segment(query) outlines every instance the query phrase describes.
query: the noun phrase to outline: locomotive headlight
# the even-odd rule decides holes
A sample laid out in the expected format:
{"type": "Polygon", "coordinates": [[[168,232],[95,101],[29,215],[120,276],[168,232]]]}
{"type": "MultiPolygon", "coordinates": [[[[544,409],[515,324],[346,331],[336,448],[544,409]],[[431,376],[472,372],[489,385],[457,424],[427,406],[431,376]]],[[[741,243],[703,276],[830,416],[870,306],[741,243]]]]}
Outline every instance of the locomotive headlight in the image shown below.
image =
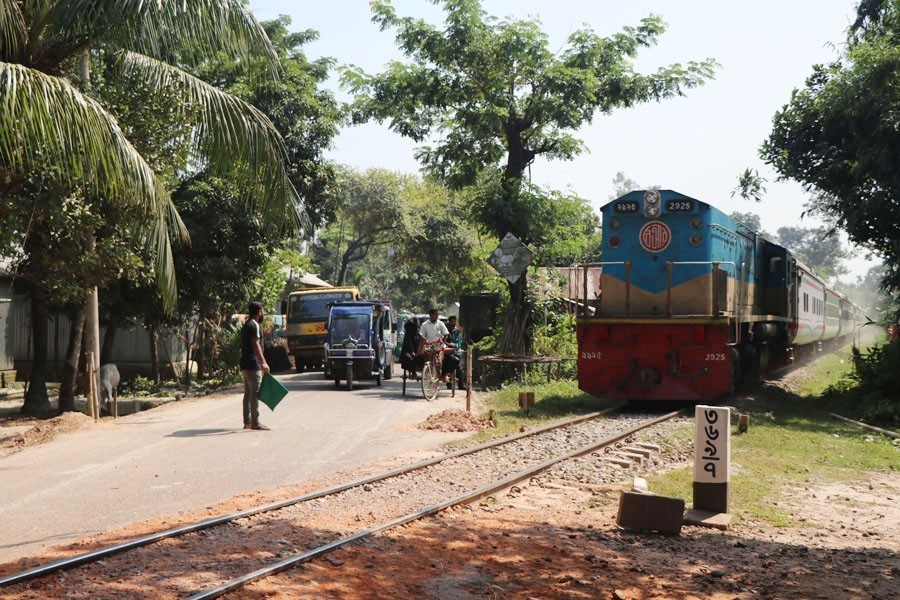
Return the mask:
{"type": "Polygon", "coordinates": [[[654,190],[650,190],[644,193],[644,216],[650,218],[654,218],[660,215],[660,195],[658,191],[654,190]]]}
{"type": "Polygon", "coordinates": [[[694,215],[691,220],[691,224],[693,228],[697,229],[701,228],[702,224],[703,224],[702,220],[703,219],[699,216],[694,215]]]}
{"type": "Polygon", "coordinates": [[[703,242],[703,237],[699,234],[695,234],[690,237],[690,244],[695,247],[700,246],[703,242]]]}
{"type": "Polygon", "coordinates": [[[621,224],[620,220],[616,218],[612,218],[610,222],[610,228],[613,230],[617,230],[620,228],[621,224]]]}
{"type": "Polygon", "coordinates": [[[609,246],[612,248],[619,248],[621,241],[619,237],[617,236],[611,236],[608,241],[609,241],[609,246]]]}

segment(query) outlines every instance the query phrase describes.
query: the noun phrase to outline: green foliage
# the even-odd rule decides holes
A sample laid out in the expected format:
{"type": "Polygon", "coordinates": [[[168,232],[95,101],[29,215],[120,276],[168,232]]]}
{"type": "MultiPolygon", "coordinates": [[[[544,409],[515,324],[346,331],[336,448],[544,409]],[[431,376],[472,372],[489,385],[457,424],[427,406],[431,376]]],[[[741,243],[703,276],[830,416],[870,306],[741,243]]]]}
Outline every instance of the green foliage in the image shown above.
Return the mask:
{"type": "MultiPolygon", "coordinates": [[[[533,209],[545,207],[524,184],[525,171],[538,155],[548,159],[570,159],[586,149],[573,134],[600,112],[680,95],[711,78],[716,64],[710,60],[665,66],[650,75],[635,73],[633,62],[639,50],[654,45],[666,26],[654,15],[614,36],[603,38],[588,28],[573,32],[562,49],[553,48],[535,20],[499,20],[484,13],[479,0],[442,0],[446,22],[443,30],[419,19],[399,17],[389,1],[372,1],[373,20],[382,30],[395,29],[395,40],[409,62],[392,62],[382,74],[370,75],[356,68],[345,69],[341,82],[355,95],[351,113],[354,124],[370,121],[387,122],[392,130],[419,143],[435,138],[435,146],[420,146],[415,154],[428,174],[458,190],[474,184],[486,174],[491,191],[481,193],[479,228],[496,233],[497,240],[510,231],[521,239],[543,242],[540,234],[531,230],[533,209]]],[[[528,325],[523,280],[512,284],[502,344],[505,351],[523,353],[529,342],[513,324],[528,325]]]]}
{"type": "Polygon", "coordinates": [[[246,61],[221,56],[205,63],[199,72],[202,78],[261,110],[281,135],[285,148],[288,179],[303,199],[306,221],[314,228],[331,221],[334,216],[337,198],[335,194],[336,173],[333,164],[323,155],[337,135],[341,117],[337,101],[332,93],[324,88],[334,65],[334,59],[324,58],[313,61],[307,59],[302,47],[318,38],[316,31],[289,32],[290,18],[282,15],[277,19],[261,23],[277,56],[279,70],[277,80],[271,80],[271,62],[262,58],[246,61]]]}
{"type": "Polygon", "coordinates": [[[765,184],[767,180],[759,175],[757,170],[747,168],[739,175],[737,187],[732,192],[731,197],[737,195],[746,200],[751,200],[757,202],[761,202],[766,192],[765,184]]]}
{"type": "Polygon", "coordinates": [[[216,330],[217,344],[219,348],[219,352],[217,357],[218,361],[214,368],[214,372],[226,382],[231,377],[239,377],[240,373],[238,368],[240,357],[241,332],[239,328],[226,328],[216,330]]]}
{"type": "Polygon", "coordinates": [[[631,63],[640,48],[653,46],[666,27],[657,16],[645,17],[638,26],[606,39],[586,28],[573,32],[563,50],[549,48],[549,40],[534,20],[499,20],[484,13],[478,0],[442,1],[447,18],[443,30],[417,19],[399,17],[387,1],[372,2],[373,19],[382,30],[395,29],[397,45],[411,62],[391,64],[383,74],[371,76],[357,69],[346,69],[342,81],[355,95],[353,122],[389,121],[392,130],[420,142],[437,130],[444,135],[436,147],[421,147],[418,157],[430,173],[458,188],[472,184],[485,167],[498,165],[508,158],[506,178],[518,180],[536,155],[568,160],[584,149],[571,133],[599,112],[609,112],[614,108],[683,94],[683,90],[700,85],[712,76],[713,61],[663,67],[651,75],[636,74],[631,63]]]}
{"type": "Polygon", "coordinates": [[[365,296],[375,298],[392,298],[397,306],[418,312],[430,306],[447,304],[458,299],[460,294],[480,291],[485,281],[482,258],[486,251],[481,247],[479,237],[467,221],[465,198],[461,193],[452,192],[427,180],[377,169],[370,169],[364,172],[342,171],[339,189],[339,209],[336,218],[318,238],[314,250],[315,262],[322,266],[321,275],[332,282],[358,285],[365,296]]]}
{"type": "Polygon", "coordinates": [[[397,246],[403,238],[418,234],[420,219],[403,203],[403,193],[405,188],[414,184],[415,178],[379,169],[369,169],[364,172],[357,172],[348,169],[341,171],[337,190],[339,210],[336,220],[319,239],[316,251],[316,261],[324,267],[323,274],[338,286],[359,280],[356,274],[350,277],[350,272],[377,247],[397,246]]]}
{"type": "Polygon", "coordinates": [[[900,343],[894,342],[873,346],[865,354],[853,347],[853,359],[854,369],[852,375],[830,386],[823,394],[824,398],[839,410],[843,416],[852,416],[859,420],[889,428],[897,428],[900,424],[900,397],[897,393],[897,375],[900,371],[900,343]]]}
{"type": "Polygon", "coordinates": [[[629,192],[646,188],[635,181],[627,177],[624,172],[618,171],[612,181],[614,188],[614,190],[607,199],[611,200],[615,200],[625,195],[629,192]]]}
{"type": "MultiPolygon", "coordinates": [[[[180,221],[170,202],[164,181],[171,183],[180,167],[201,165],[210,172],[229,175],[241,184],[247,206],[258,208],[269,222],[289,227],[299,221],[300,198],[287,180],[280,136],[257,110],[188,74],[188,70],[220,52],[234,61],[260,55],[273,66],[274,52],[264,32],[240,0],[227,0],[216,3],[144,3],[139,10],[126,3],[104,1],[92,3],[89,11],[81,3],[29,4],[26,10],[4,10],[5,43],[0,48],[0,90],[5,100],[0,109],[0,186],[4,194],[18,194],[33,173],[40,173],[60,189],[59,198],[76,193],[140,211],[140,218],[131,221],[133,243],[151,250],[158,284],[167,307],[173,306],[177,294],[169,242],[184,236],[180,221]],[[97,72],[99,102],[88,94],[90,69],[81,69],[87,48],[107,66],[97,72]],[[181,119],[182,128],[173,132],[171,121],[181,119]],[[148,157],[135,147],[143,141],[148,157]],[[169,165],[149,164],[154,157],[169,165]],[[145,119],[140,110],[149,108],[145,119]],[[122,127],[117,116],[128,122],[122,127]]],[[[31,210],[28,202],[12,204],[11,208],[26,214],[31,210]]]]}
{"type": "Polygon", "coordinates": [[[833,228],[823,227],[812,228],[790,227],[782,227],[777,230],[777,242],[789,250],[803,262],[817,271],[820,276],[830,279],[847,273],[848,269],[840,262],[852,255],[843,249],[839,238],[833,228]]]}
{"type": "Polygon", "coordinates": [[[900,132],[897,128],[897,114],[900,109],[900,88],[896,84],[900,75],[900,4],[892,0],[860,3],[857,23],[849,31],[847,45],[841,60],[828,65],[815,65],[803,89],[793,91],[790,102],[774,116],[773,130],[761,149],[762,157],[783,176],[797,180],[813,195],[812,208],[847,231],[850,240],[883,257],[888,268],[885,283],[892,290],[900,289],[900,231],[897,227],[900,183],[897,159],[900,154],[900,132]]]}
{"type": "Polygon", "coordinates": [[[481,179],[471,203],[471,218],[482,231],[496,239],[501,239],[508,231],[514,231],[519,239],[537,253],[534,266],[568,265],[583,261],[599,260],[600,238],[600,222],[589,201],[580,197],[542,188],[526,182],[508,193],[515,199],[507,203],[499,203],[495,200],[502,195],[503,181],[498,177],[485,177],[481,179]]]}
{"type": "MultiPolygon", "coordinates": [[[[575,333],[575,316],[548,310],[541,303],[536,308],[534,335],[534,355],[539,356],[573,358],[577,357],[577,341],[575,333]]],[[[575,361],[565,361],[560,366],[559,375],[568,378],[577,378],[577,366],[575,361]]]]}
{"type": "MultiPolygon", "coordinates": [[[[737,211],[729,214],[730,218],[744,225],[753,230],[762,234],[761,220],[758,214],[751,212],[742,213],[737,211]]],[[[766,233],[764,237],[771,239],[766,233]]]]}
{"type": "Polygon", "coordinates": [[[175,249],[176,271],[182,287],[178,305],[179,315],[185,319],[198,315],[219,322],[232,313],[243,313],[253,294],[268,294],[267,300],[274,304],[283,284],[283,276],[276,285],[272,280],[272,273],[277,267],[268,261],[273,252],[265,227],[257,216],[246,211],[235,186],[225,180],[213,178],[195,178],[186,182],[172,195],[191,237],[191,246],[180,246],[175,249]]]}
{"type": "Polygon", "coordinates": [[[886,328],[891,322],[891,315],[900,313],[900,306],[892,307],[890,298],[882,288],[881,283],[883,281],[886,269],[882,264],[873,267],[863,276],[859,276],[856,281],[850,283],[839,281],[835,286],[837,290],[849,297],[862,308],[867,316],[874,321],[883,324],[886,328]]]}
{"type": "Polygon", "coordinates": [[[279,303],[284,293],[285,283],[285,275],[282,269],[283,265],[276,254],[271,254],[255,272],[249,283],[246,297],[261,302],[267,313],[274,314],[280,312],[279,303]]]}
{"type": "Polygon", "coordinates": [[[137,397],[141,397],[151,395],[157,393],[159,388],[153,381],[140,375],[136,375],[125,387],[130,394],[137,397]]]}

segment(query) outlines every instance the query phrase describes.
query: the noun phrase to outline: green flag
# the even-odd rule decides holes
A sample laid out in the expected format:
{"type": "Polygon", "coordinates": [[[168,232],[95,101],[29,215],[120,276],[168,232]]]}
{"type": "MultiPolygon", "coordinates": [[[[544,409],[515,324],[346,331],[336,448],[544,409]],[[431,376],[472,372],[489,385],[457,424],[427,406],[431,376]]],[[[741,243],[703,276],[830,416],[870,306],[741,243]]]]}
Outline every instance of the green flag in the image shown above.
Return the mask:
{"type": "Polygon", "coordinates": [[[269,373],[265,373],[262,379],[258,394],[258,398],[272,410],[276,407],[288,392],[288,390],[273,376],[269,373]]]}

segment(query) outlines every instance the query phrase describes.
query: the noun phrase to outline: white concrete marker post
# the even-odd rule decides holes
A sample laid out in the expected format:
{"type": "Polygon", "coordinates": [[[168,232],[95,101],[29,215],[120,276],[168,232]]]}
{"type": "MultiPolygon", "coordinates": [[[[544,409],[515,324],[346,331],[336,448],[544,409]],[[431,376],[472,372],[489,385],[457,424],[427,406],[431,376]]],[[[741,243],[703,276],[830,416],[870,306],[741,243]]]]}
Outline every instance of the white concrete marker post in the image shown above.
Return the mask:
{"type": "Polygon", "coordinates": [[[726,528],[731,519],[728,514],[730,475],[730,408],[722,407],[698,405],[695,410],[695,440],[693,496],[693,508],[686,516],[686,522],[726,528]]]}

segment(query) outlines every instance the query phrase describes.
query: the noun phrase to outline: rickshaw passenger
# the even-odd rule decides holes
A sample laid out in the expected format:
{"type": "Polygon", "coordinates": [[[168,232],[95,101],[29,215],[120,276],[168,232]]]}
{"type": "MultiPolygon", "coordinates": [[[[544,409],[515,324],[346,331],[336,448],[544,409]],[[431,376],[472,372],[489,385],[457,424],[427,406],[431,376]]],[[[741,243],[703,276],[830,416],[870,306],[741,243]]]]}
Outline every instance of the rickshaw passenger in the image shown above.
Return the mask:
{"type": "Polygon", "coordinates": [[[460,360],[458,352],[463,347],[461,331],[456,322],[456,316],[449,316],[447,326],[449,333],[446,341],[447,345],[452,347],[457,351],[445,355],[443,363],[442,376],[455,375],[458,381],[462,383],[462,376],[459,368],[460,360]]]}
{"type": "Polygon", "coordinates": [[[418,322],[417,318],[413,317],[404,322],[404,338],[401,353],[401,365],[404,370],[411,372],[415,372],[421,369],[425,361],[425,357],[418,353],[422,340],[419,331],[418,322]]]}

